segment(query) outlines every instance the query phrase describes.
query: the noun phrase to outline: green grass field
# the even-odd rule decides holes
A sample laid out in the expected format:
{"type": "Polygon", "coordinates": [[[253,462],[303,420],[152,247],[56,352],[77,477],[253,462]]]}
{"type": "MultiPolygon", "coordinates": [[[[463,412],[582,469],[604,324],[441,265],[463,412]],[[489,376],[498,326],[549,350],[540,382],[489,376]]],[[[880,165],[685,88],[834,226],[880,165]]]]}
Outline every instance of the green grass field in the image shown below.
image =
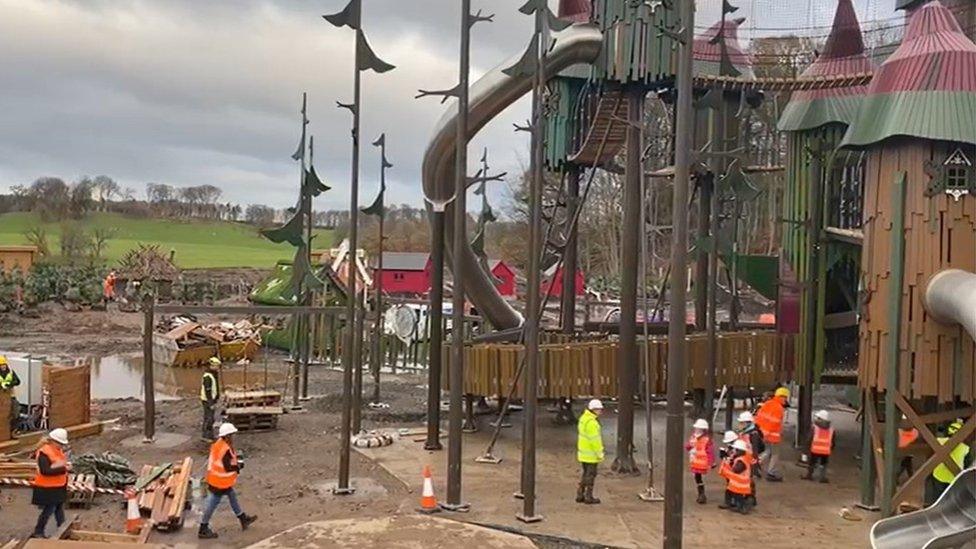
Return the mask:
{"type": "MultiPolygon", "coordinates": [[[[133,218],[111,213],[96,213],[77,223],[88,230],[98,227],[114,227],[116,232],[102,256],[113,264],[127,251],[141,244],[158,245],[163,253],[174,250],[177,265],[182,268],[245,267],[269,268],[282,259],[292,259],[295,249],[287,243],[276,245],[261,237],[253,226],[240,223],[133,218]]],[[[47,232],[49,249],[52,254],[59,254],[60,223],[42,223],[37,215],[30,213],[9,213],[0,215],[0,245],[16,245],[29,244],[23,233],[30,227],[42,225],[47,232]]],[[[315,249],[332,246],[332,231],[318,230],[314,242],[315,249]]]]}

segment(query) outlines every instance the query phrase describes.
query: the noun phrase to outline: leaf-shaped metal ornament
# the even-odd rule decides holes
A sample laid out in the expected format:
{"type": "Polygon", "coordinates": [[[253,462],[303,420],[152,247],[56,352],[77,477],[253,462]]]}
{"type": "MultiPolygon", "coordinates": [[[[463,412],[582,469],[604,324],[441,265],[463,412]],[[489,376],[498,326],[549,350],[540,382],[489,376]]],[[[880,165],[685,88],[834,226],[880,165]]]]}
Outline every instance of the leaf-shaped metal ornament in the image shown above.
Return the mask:
{"type": "Polygon", "coordinates": [[[278,228],[261,230],[261,234],[266,238],[275,243],[288,242],[294,246],[298,247],[304,245],[302,212],[298,210],[287,223],[278,228]]]}
{"type": "Polygon", "coordinates": [[[547,23],[550,30],[557,32],[562,31],[573,25],[573,21],[568,19],[562,19],[556,16],[551,10],[547,8],[547,23]]]}
{"type": "Polygon", "coordinates": [[[361,212],[366,215],[383,216],[385,212],[384,203],[384,198],[386,187],[382,185],[379,193],[373,203],[369,207],[361,208],[361,212]]]}
{"type": "Polygon", "coordinates": [[[379,58],[371,48],[363,32],[361,30],[357,32],[357,69],[361,71],[372,70],[377,73],[384,73],[394,69],[394,65],[387,63],[379,58]]]}
{"type": "Polygon", "coordinates": [[[540,9],[548,9],[548,4],[547,0],[528,0],[524,5],[520,7],[518,11],[526,15],[531,15],[535,13],[540,9]]]}
{"type": "Polygon", "coordinates": [[[518,62],[514,65],[501,71],[510,77],[515,78],[523,76],[531,76],[535,74],[538,66],[538,57],[539,35],[537,32],[533,37],[529,45],[518,62]]]}
{"type": "Polygon", "coordinates": [[[316,172],[314,166],[311,166],[305,173],[304,182],[305,188],[314,198],[331,189],[332,188],[321,181],[316,172]]]}
{"type": "Polygon", "coordinates": [[[361,0],[351,0],[347,6],[339,13],[323,16],[328,22],[337,27],[347,26],[352,29],[359,30],[361,25],[361,0]]]}
{"type": "Polygon", "coordinates": [[[727,0],[723,0],[723,5],[722,10],[724,14],[734,13],[734,12],[738,11],[739,7],[733,5],[727,0]]]}

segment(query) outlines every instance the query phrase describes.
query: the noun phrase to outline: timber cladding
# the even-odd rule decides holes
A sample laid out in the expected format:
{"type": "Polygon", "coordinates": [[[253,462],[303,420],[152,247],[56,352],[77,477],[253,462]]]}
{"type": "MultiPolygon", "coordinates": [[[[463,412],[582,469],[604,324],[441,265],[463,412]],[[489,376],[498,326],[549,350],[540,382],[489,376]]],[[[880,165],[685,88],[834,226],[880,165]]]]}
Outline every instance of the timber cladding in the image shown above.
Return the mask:
{"type": "Polygon", "coordinates": [[[926,196],[930,178],[925,169],[926,160],[941,164],[958,148],[972,159],[976,158],[976,148],[970,145],[895,137],[870,148],[867,155],[864,214],[864,245],[861,266],[864,293],[859,343],[859,387],[884,390],[887,369],[892,362],[886,355],[885,348],[892,321],[901,325],[898,389],[906,398],[937,397],[940,402],[950,402],[956,399],[972,403],[976,389],[976,344],[959,326],[938,323],[928,316],[923,305],[923,295],[929,278],[941,270],[955,268],[976,273],[976,195],[964,195],[957,200],[944,193],[926,196]],[[902,305],[901,318],[893,320],[888,313],[888,296],[890,292],[893,201],[892,191],[903,172],[906,179],[904,282],[901,292],[902,305]]]}
{"type": "Polygon", "coordinates": [[[48,408],[49,428],[73,426],[90,422],[91,416],[90,409],[90,372],[91,366],[87,364],[72,366],[47,365],[43,366],[42,381],[49,398],[48,408]]]}
{"type": "MultiPolygon", "coordinates": [[[[604,340],[540,345],[539,398],[616,397],[618,384],[617,367],[619,342],[604,340]]],[[[742,387],[771,388],[779,381],[784,381],[784,344],[792,336],[766,332],[736,332],[718,334],[718,359],[716,384],[742,387]]],[[[519,344],[478,344],[465,346],[465,366],[464,393],[482,396],[506,396],[524,355],[524,346],[519,344]]],[[[642,363],[636,374],[640,377],[639,389],[642,394],[648,374],[653,394],[666,393],[666,378],[668,345],[666,336],[651,337],[645,350],[643,339],[638,339],[638,354],[642,363]]],[[[705,334],[687,335],[689,363],[687,388],[703,388],[706,380],[706,357],[707,339],[705,334]]],[[[442,388],[449,388],[450,348],[448,344],[443,347],[443,367],[442,388]]],[[[514,394],[523,395],[521,380],[514,394]]]]}

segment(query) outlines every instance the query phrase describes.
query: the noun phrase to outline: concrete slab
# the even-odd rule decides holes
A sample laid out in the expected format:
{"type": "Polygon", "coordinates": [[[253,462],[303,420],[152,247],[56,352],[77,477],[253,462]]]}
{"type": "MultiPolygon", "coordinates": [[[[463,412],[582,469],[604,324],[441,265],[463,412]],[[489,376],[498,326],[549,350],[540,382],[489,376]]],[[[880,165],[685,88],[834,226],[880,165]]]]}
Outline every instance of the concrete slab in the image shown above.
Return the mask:
{"type": "MultiPolygon", "coordinates": [[[[520,466],[521,414],[511,417],[514,428],[503,430],[494,454],[504,460],[498,465],[477,463],[473,460],[485,450],[492,430],[485,427],[478,433],[463,436],[462,500],[472,505],[469,513],[450,515],[458,520],[510,528],[522,533],[554,535],[597,545],[628,547],[655,547],[662,543],[663,503],[642,502],[636,495],[646,487],[645,425],[641,411],[635,423],[636,455],[644,474],[637,476],[618,476],[608,472],[615,455],[615,417],[607,414],[603,421],[607,460],[601,465],[595,492],[604,502],[599,505],[580,505],[574,501],[580,466],[575,460],[576,426],[554,426],[550,417],[541,414],[538,427],[537,473],[537,513],[545,516],[545,521],[526,525],[514,516],[522,510],[522,502],[512,496],[519,488],[520,466]]],[[[852,414],[835,413],[838,445],[830,465],[831,484],[812,483],[798,479],[804,470],[794,465],[795,452],[784,448],[783,469],[787,479],[781,483],[760,482],[757,488],[759,505],[748,517],[717,509],[724,492],[724,481],[715,472],[706,477],[708,505],[695,504],[692,475],[685,475],[684,524],[685,545],[691,547],[749,546],[761,539],[765,549],[784,547],[849,547],[865,545],[873,516],[861,522],[846,521],[839,516],[840,507],[850,506],[858,499],[857,468],[853,458],[858,446],[858,430],[852,414]]],[[[433,471],[436,497],[441,501],[446,493],[446,451],[425,451],[422,443],[402,438],[389,447],[356,450],[414,488],[415,508],[419,500],[422,467],[429,464],[433,471]]],[[[656,413],[654,422],[656,487],[663,492],[664,436],[664,413],[656,413]]]]}
{"type": "Polygon", "coordinates": [[[312,522],[295,527],[252,545],[250,549],[268,549],[289,547],[324,548],[340,547],[361,548],[426,549],[432,547],[462,547],[532,549],[536,547],[531,541],[522,536],[437,517],[405,514],[372,519],[352,519],[312,522]]]}
{"type": "Polygon", "coordinates": [[[191,437],[184,434],[165,432],[156,432],[154,439],[151,443],[146,443],[142,434],[132,436],[122,440],[121,445],[128,447],[153,446],[160,448],[174,448],[190,441],[191,437]]]}

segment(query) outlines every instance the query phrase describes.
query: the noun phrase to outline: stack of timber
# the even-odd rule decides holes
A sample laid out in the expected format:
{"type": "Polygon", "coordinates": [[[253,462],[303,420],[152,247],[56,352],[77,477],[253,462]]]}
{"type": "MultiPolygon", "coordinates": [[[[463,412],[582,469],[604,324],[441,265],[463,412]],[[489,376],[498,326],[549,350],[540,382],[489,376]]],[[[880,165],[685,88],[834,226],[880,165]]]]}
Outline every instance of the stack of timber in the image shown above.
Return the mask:
{"type": "Polygon", "coordinates": [[[34,476],[36,471],[36,463],[32,460],[23,460],[5,459],[0,462],[0,477],[4,478],[21,479],[31,480],[34,476]]]}
{"type": "Polygon", "coordinates": [[[190,316],[178,316],[159,322],[153,335],[153,360],[161,364],[180,367],[192,367],[205,364],[212,357],[219,356],[222,361],[233,362],[252,359],[261,346],[260,326],[256,326],[247,320],[241,320],[235,323],[224,322],[202,325],[190,316]]]}
{"type": "Polygon", "coordinates": [[[227,407],[224,412],[226,419],[233,424],[241,431],[264,431],[276,429],[279,416],[285,412],[281,404],[282,396],[280,392],[272,390],[257,390],[253,391],[227,391],[224,396],[227,407]]]}
{"type": "Polygon", "coordinates": [[[172,467],[157,468],[149,465],[144,466],[140,474],[140,479],[152,479],[143,488],[138,497],[138,505],[143,516],[148,516],[151,524],[158,530],[169,531],[180,529],[184,521],[184,514],[190,494],[190,484],[192,469],[192,458],[187,457],[179,464],[172,467]]]}

